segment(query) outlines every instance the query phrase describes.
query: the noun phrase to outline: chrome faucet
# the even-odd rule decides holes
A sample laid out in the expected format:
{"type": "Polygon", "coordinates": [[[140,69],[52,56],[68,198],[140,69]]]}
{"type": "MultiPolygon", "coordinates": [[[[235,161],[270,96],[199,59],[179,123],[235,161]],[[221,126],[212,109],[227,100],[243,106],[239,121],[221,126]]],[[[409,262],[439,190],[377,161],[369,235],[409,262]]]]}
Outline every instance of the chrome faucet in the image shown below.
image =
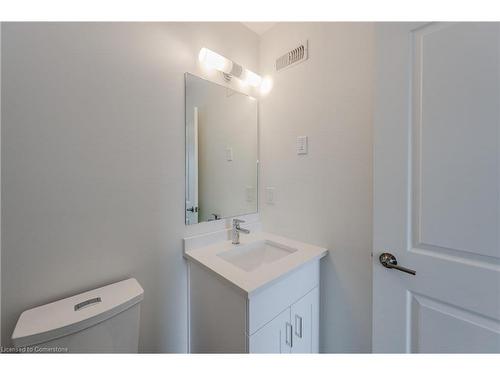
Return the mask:
{"type": "Polygon", "coordinates": [[[245,222],[244,220],[238,219],[233,219],[232,224],[232,244],[239,244],[240,242],[240,232],[242,232],[246,234],[248,234],[251,232],[247,229],[243,228],[240,227],[240,224],[245,222]]]}
{"type": "Polygon", "coordinates": [[[221,216],[221,215],[215,213],[211,213],[209,219],[208,217],[208,221],[220,220],[221,216]]]}

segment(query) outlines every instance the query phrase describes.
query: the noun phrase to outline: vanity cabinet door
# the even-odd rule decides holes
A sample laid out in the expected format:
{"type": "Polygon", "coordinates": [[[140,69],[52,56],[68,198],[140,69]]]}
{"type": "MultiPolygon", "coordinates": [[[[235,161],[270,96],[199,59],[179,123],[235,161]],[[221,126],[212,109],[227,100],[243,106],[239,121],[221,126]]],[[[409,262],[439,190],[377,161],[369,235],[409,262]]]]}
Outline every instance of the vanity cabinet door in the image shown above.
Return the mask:
{"type": "Polygon", "coordinates": [[[249,353],[290,353],[293,340],[293,329],[290,318],[291,310],[292,309],[288,308],[249,337],[249,353]]]}
{"type": "Polygon", "coordinates": [[[311,291],[291,306],[291,321],[293,328],[292,344],[291,353],[318,353],[318,340],[319,328],[318,324],[319,316],[319,311],[318,307],[319,303],[319,299],[318,288],[316,287],[311,291]]]}

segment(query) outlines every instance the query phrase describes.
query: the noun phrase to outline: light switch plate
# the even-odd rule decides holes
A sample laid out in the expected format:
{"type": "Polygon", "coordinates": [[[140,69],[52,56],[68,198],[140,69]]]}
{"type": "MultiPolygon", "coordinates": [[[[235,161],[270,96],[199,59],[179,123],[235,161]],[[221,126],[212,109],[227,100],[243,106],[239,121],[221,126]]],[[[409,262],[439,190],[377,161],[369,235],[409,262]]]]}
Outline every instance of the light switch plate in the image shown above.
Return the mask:
{"type": "Polygon", "coordinates": [[[298,155],[308,154],[308,137],[306,136],[298,136],[296,140],[296,150],[298,155]]]}
{"type": "Polygon", "coordinates": [[[246,201],[249,202],[253,202],[254,200],[254,190],[253,186],[246,186],[245,190],[246,196],[246,201]]]}
{"type": "Polygon", "coordinates": [[[273,187],[267,187],[265,188],[266,198],[266,203],[269,204],[274,204],[276,199],[276,195],[275,188],[273,187]]]}
{"type": "Polygon", "coordinates": [[[231,147],[227,147],[229,148],[226,148],[226,160],[228,161],[232,161],[233,159],[233,149],[231,147]]]}

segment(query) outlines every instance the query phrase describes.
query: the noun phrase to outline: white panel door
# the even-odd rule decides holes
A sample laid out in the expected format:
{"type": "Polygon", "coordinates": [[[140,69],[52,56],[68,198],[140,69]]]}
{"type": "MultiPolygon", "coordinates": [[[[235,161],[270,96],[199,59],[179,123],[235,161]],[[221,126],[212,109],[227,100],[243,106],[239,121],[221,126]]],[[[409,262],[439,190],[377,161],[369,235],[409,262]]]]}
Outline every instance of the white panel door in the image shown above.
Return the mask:
{"type": "MultiPolygon", "coordinates": [[[[199,141],[199,135],[198,131],[199,125],[199,118],[198,107],[193,107],[192,117],[188,117],[188,123],[186,127],[186,190],[186,224],[196,224],[199,220],[199,212],[198,194],[199,183],[198,179],[199,173],[198,163],[199,141]]],[[[189,116],[188,112],[185,116],[189,116]]]]}
{"type": "Polygon", "coordinates": [[[500,120],[500,27],[498,23],[460,23],[402,24],[377,24],[377,43],[374,150],[373,331],[373,351],[378,352],[500,352],[500,249],[499,244],[500,222],[500,120]],[[378,258],[383,251],[394,255],[399,265],[416,271],[415,275],[382,266],[378,258]]]}
{"type": "Polygon", "coordinates": [[[290,322],[290,308],[288,308],[249,337],[249,353],[290,353],[292,342],[292,326],[290,322]]]}
{"type": "Polygon", "coordinates": [[[318,353],[318,329],[319,311],[318,307],[319,297],[318,288],[316,287],[311,291],[291,306],[291,321],[293,328],[291,353],[318,353]]]}

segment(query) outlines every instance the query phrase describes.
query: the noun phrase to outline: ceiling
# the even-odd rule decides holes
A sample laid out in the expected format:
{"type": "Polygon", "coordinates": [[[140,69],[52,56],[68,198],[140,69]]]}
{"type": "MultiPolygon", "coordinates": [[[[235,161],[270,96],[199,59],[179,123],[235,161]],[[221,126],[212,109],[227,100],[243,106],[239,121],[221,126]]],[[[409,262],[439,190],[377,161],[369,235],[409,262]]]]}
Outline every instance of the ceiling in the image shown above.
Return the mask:
{"type": "Polygon", "coordinates": [[[275,22],[242,22],[242,24],[259,35],[261,35],[271,28],[277,23],[275,22]]]}

